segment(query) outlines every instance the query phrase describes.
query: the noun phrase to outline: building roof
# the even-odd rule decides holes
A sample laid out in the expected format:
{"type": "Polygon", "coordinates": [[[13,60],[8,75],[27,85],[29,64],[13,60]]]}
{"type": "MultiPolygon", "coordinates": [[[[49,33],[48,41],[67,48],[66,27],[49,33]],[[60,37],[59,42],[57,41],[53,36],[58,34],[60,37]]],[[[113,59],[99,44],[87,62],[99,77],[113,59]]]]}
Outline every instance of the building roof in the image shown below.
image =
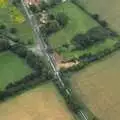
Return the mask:
{"type": "Polygon", "coordinates": [[[31,5],[38,5],[40,2],[40,0],[24,0],[26,4],[31,5]]]}

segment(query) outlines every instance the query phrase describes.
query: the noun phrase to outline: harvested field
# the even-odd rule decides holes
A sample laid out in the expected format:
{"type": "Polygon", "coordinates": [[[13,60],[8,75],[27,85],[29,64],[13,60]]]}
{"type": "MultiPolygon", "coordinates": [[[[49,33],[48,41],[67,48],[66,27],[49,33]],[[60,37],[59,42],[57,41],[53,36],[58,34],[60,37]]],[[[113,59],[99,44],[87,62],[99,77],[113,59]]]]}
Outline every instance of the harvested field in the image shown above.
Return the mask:
{"type": "Polygon", "coordinates": [[[17,97],[5,102],[0,104],[0,120],[74,120],[74,119],[71,113],[66,106],[64,101],[62,97],[60,95],[56,88],[52,83],[47,83],[49,84],[42,85],[38,88],[36,88],[17,97]]]}
{"type": "Polygon", "coordinates": [[[21,79],[32,72],[31,68],[26,64],[24,60],[21,59],[17,56],[9,51],[5,52],[0,53],[0,90],[2,90],[10,83],[21,79]]]}
{"type": "Polygon", "coordinates": [[[120,21],[119,23],[120,19],[120,5],[119,7],[120,3],[120,0],[79,0],[81,1],[83,6],[90,12],[92,13],[96,13],[100,15],[101,19],[103,19],[107,21],[113,29],[117,31],[119,33],[120,33],[120,29],[119,25],[120,27],[120,21]]]}
{"type": "Polygon", "coordinates": [[[119,95],[120,87],[120,51],[119,51],[102,61],[97,63],[98,64],[93,64],[87,68],[83,70],[78,73],[74,74],[72,80],[72,86],[79,100],[82,100],[93,113],[101,119],[99,120],[120,120],[120,93],[119,95]]]}

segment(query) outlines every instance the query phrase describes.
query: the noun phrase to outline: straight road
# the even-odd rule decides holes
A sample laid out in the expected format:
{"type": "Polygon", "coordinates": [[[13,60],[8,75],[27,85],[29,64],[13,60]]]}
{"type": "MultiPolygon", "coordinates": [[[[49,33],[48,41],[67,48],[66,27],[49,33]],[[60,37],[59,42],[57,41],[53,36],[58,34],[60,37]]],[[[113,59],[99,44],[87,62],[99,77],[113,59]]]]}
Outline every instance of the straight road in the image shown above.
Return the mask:
{"type": "MultiPolygon", "coordinates": [[[[59,74],[59,70],[58,70],[55,62],[54,59],[53,55],[49,54],[47,51],[47,47],[46,43],[45,43],[39,28],[39,24],[38,26],[37,21],[35,17],[31,11],[30,11],[28,7],[24,2],[24,0],[21,0],[22,5],[25,11],[30,23],[31,23],[32,28],[33,28],[36,40],[36,43],[38,47],[38,51],[39,51],[41,55],[46,56],[46,57],[48,60],[48,61],[50,64],[53,70],[55,75],[59,81],[62,87],[65,88],[64,82],[62,80],[59,74]]],[[[84,120],[88,120],[88,118],[81,110],[80,113],[82,117],[84,120]]],[[[68,95],[72,95],[71,94],[69,89],[67,89],[65,90],[68,95]]]]}
{"type": "Polygon", "coordinates": [[[37,23],[37,21],[32,13],[29,9],[28,7],[24,2],[24,0],[21,0],[21,2],[28,18],[34,31],[35,36],[36,40],[36,43],[38,47],[38,49],[41,55],[46,56],[50,64],[53,69],[55,75],[58,79],[64,89],[65,86],[59,74],[59,72],[56,66],[56,63],[55,63],[52,55],[50,53],[49,55],[47,51],[47,47],[46,43],[45,43],[40,31],[39,26],[37,23]]]}

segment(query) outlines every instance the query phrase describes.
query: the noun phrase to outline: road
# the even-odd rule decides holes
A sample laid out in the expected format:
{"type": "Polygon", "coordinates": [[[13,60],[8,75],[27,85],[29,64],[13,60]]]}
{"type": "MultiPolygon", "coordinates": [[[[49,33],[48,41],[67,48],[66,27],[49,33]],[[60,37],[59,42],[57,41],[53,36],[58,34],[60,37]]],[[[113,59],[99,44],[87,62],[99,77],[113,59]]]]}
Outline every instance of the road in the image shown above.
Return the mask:
{"type": "Polygon", "coordinates": [[[50,54],[49,55],[47,51],[47,47],[46,43],[45,43],[43,38],[40,33],[41,33],[39,28],[39,24],[38,26],[37,21],[32,13],[29,9],[24,2],[24,0],[21,0],[21,2],[23,6],[29,20],[32,27],[34,31],[34,33],[36,40],[36,44],[39,51],[41,55],[46,56],[53,70],[55,75],[58,79],[62,86],[65,87],[65,86],[59,74],[58,67],[57,69],[56,65],[54,61],[54,57],[50,54]]]}
{"type": "MultiPolygon", "coordinates": [[[[39,24],[38,26],[37,21],[35,17],[31,11],[30,11],[28,7],[24,2],[24,0],[21,0],[21,2],[28,18],[32,28],[33,28],[36,41],[36,44],[38,52],[43,56],[45,56],[50,64],[53,70],[55,75],[59,81],[62,87],[65,88],[64,82],[62,80],[59,74],[59,71],[54,60],[54,59],[53,55],[49,54],[47,51],[47,46],[45,42],[44,43],[44,38],[43,38],[39,28],[39,24]]],[[[82,117],[84,120],[88,120],[88,117],[82,112],[84,111],[80,111],[80,113],[82,117]]],[[[71,95],[70,90],[66,88],[66,90],[65,90],[68,95],[71,95]]]]}

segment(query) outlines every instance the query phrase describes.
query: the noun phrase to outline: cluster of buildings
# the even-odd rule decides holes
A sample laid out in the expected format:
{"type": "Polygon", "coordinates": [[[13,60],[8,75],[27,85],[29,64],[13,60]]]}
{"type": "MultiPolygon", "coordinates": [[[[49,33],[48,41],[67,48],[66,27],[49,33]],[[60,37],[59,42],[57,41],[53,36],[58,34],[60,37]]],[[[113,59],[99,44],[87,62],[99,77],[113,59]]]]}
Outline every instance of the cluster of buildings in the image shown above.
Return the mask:
{"type": "MultiPolygon", "coordinates": [[[[24,0],[26,4],[31,5],[36,5],[40,4],[40,0],[24,0]]],[[[50,0],[45,0],[43,1],[48,2],[50,0]]],[[[67,0],[62,0],[60,1],[65,2],[67,0]]]]}
{"type": "Polygon", "coordinates": [[[26,4],[31,5],[38,5],[40,2],[40,0],[24,0],[26,4]]]}

